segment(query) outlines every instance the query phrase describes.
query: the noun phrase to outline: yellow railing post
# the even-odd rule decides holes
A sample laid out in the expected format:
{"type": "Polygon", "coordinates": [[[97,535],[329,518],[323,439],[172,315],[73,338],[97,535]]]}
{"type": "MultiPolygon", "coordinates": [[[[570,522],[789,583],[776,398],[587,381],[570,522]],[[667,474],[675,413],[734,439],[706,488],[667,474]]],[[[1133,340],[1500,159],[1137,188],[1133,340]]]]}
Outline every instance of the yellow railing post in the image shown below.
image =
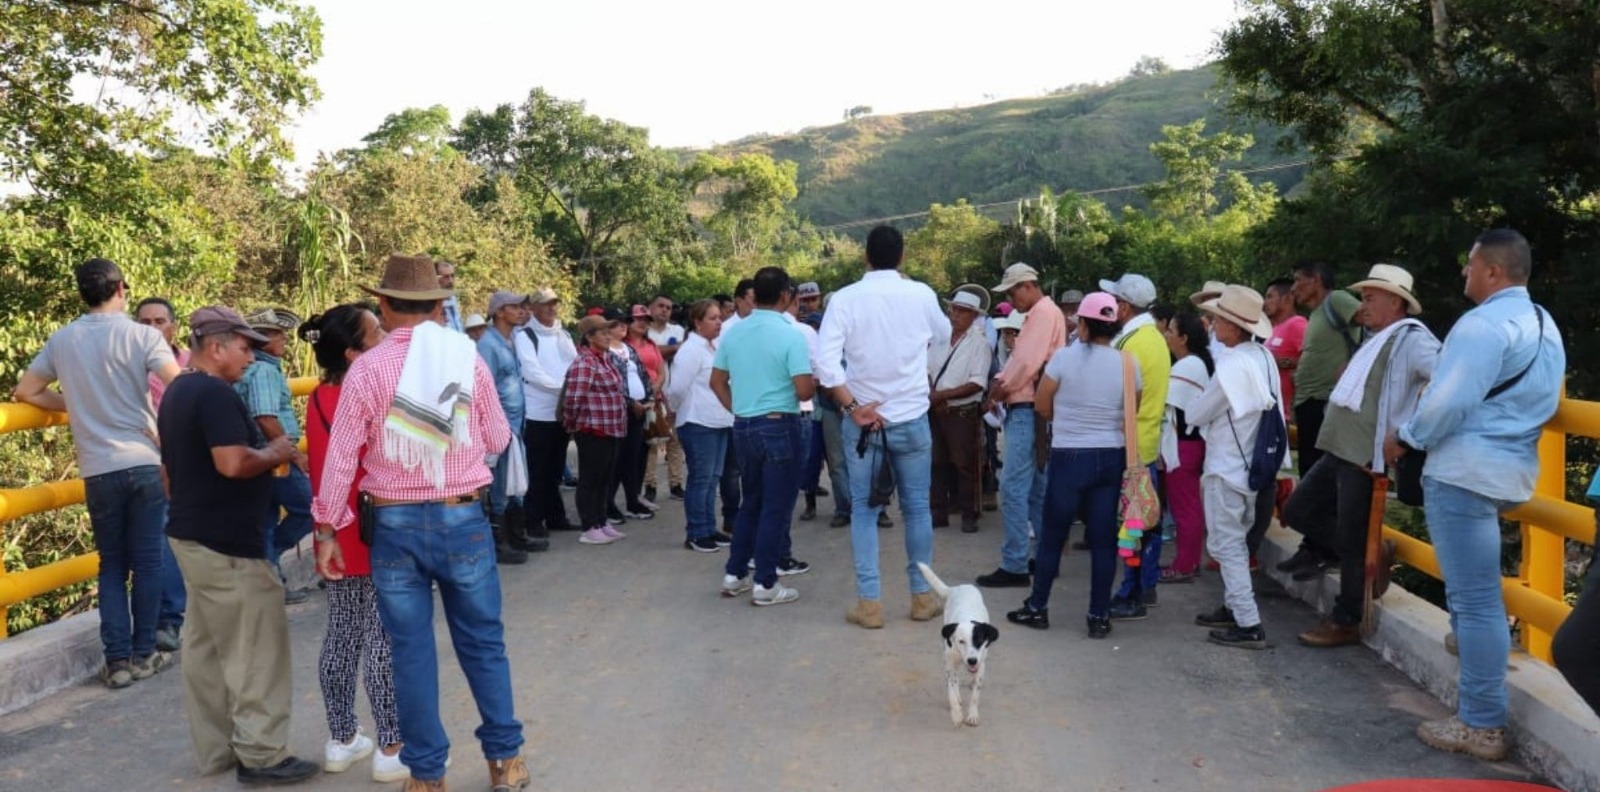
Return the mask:
{"type": "MultiPolygon", "coordinates": [[[[1558,602],[1563,601],[1565,578],[1565,540],[1562,535],[1537,524],[1523,522],[1524,538],[1521,575],[1523,585],[1558,602]]],[[[1548,429],[1542,433],[1538,449],[1540,467],[1534,494],[1560,501],[1566,500],[1566,433],[1548,429]]],[[[1524,622],[1522,632],[1523,647],[1535,657],[1548,661],[1550,657],[1551,633],[1524,622]]]]}

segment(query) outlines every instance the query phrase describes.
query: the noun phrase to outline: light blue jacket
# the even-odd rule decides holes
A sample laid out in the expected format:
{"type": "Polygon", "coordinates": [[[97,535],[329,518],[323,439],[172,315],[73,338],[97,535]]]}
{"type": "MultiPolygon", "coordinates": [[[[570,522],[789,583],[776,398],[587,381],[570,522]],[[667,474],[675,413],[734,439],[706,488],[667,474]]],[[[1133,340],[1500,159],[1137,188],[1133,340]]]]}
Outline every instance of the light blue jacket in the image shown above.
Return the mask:
{"type": "Polygon", "coordinates": [[[1511,287],[1493,294],[1480,305],[1462,316],[1448,334],[1438,358],[1438,365],[1412,419],[1401,426],[1398,437],[1409,446],[1430,452],[1423,475],[1500,501],[1520,503],[1530,499],[1538,470],[1537,443],[1543,426],[1556,412],[1567,365],[1562,338],[1553,318],[1543,308],[1543,335],[1539,334],[1540,319],[1525,287],[1511,287]],[[1528,368],[1522,380],[1494,398],[1487,397],[1490,390],[1528,368]]]}
{"type": "Polygon", "coordinates": [[[524,416],[524,397],[522,386],[520,362],[510,342],[491,325],[477,342],[478,352],[485,362],[494,380],[501,406],[514,433],[521,433],[524,416]]]}

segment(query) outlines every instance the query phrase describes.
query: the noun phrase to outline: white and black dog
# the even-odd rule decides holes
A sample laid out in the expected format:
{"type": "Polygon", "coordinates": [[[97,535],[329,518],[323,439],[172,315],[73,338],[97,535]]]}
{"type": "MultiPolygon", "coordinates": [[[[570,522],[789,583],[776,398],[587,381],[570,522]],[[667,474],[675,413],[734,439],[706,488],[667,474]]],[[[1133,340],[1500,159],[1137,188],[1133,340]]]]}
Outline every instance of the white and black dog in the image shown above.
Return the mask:
{"type": "Polygon", "coordinates": [[[989,614],[979,589],[972,585],[947,586],[926,564],[918,562],[918,567],[933,589],[944,601],[944,625],[942,633],[946,646],[944,656],[951,718],[955,725],[979,726],[979,701],[989,647],[998,640],[998,631],[989,621],[989,614]],[[961,708],[960,689],[965,684],[971,688],[965,717],[961,708]]]}

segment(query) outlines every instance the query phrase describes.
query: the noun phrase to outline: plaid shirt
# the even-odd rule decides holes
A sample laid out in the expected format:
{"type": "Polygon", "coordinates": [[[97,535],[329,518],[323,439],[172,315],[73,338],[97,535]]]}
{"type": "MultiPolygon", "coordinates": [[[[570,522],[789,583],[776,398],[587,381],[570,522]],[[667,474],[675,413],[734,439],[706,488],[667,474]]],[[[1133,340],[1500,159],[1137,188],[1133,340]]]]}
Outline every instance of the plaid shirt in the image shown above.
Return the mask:
{"type": "Polygon", "coordinates": [[[412,328],[401,328],[390,333],[386,339],[354,360],[344,380],[331,431],[325,467],[312,511],[315,522],[341,529],[355,521],[347,500],[359,466],[367,474],[360,480],[360,490],[384,499],[404,501],[428,501],[470,493],[490,484],[494,476],[484,462],[486,455],[503,453],[511,439],[509,425],[496,394],[495,383],[482,359],[474,356],[473,396],[469,421],[470,442],[464,446],[452,445],[445,455],[445,488],[435,489],[420,467],[410,470],[382,454],[385,417],[392,403],[410,345],[412,328]],[[363,446],[371,452],[362,455],[363,446]]]}
{"type": "Polygon", "coordinates": [[[260,350],[254,350],[254,361],[246,369],[242,377],[234,386],[252,417],[274,417],[278,419],[287,437],[296,442],[302,435],[288,383],[282,370],[282,360],[260,350]]]}
{"type": "Polygon", "coordinates": [[[577,358],[567,372],[564,386],[566,391],[563,415],[565,428],[570,432],[621,438],[627,435],[627,403],[622,379],[610,359],[610,353],[600,353],[587,346],[580,350],[577,358]]]}

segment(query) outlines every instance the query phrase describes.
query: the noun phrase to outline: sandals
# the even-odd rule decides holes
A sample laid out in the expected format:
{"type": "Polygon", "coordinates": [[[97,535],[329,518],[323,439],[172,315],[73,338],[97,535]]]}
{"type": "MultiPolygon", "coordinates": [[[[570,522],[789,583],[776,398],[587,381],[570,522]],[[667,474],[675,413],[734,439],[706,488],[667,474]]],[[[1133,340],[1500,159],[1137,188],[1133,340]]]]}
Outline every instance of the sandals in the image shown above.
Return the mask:
{"type": "Polygon", "coordinates": [[[1187,584],[1192,583],[1198,578],[1199,574],[1198,570],[1186,572],[1181,572],[1169,566],[1161,569],[1159,580],[1161,584],[1187,584]]]}

